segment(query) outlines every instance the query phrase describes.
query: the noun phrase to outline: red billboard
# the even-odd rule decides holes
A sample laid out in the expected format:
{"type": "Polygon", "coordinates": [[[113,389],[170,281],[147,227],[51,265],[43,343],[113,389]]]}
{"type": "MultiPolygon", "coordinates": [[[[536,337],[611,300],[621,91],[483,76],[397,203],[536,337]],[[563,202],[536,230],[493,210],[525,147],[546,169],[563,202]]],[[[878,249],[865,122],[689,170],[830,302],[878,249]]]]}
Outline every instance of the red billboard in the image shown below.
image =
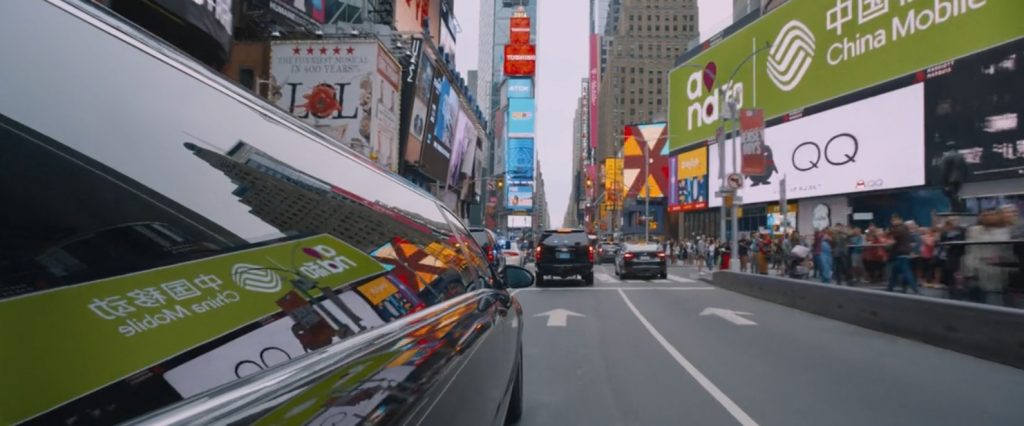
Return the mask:
{"type": "Polygon", "coordinates": [[[512,17],[510,20],[510,44],[530,44],[530,17],[512,17]]]}
{"type": "Polygon", "coordinates": [[[504,50],[505,54],[504,59],[504,74],[507,76],[534,76],[536,69],[536,50],[535,45],[529,44],[523,45],[506,45],[504,50]]]}
{"type": "Polygon", "coordinates": [[[759,176],[764,175],[766,170],[765,133],[765,126],[763,109],[741,109],[740,126],[742,161],[741,170],[741,174],[748,175],[759,176]]]}

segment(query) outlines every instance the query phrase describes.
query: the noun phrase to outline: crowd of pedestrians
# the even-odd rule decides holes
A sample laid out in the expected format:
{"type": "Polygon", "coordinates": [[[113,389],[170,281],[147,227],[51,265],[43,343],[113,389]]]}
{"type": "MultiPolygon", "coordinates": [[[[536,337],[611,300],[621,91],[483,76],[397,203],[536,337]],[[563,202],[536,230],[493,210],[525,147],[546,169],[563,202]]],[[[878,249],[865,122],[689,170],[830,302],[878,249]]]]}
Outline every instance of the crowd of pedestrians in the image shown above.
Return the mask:
{"type": "Polygon", "coordinates": [[[884,285],[886,290],[919,293],[923,283],[944,285],[952,298],[982,299],[986,293],[1002,293],[1015,285],[1024,286],[1024,267],[1019,265],[1024,253],[1021,244],[981,244],[985,242],[1024,240],[1024,226],[1020,222],[1018,209],[1012,205],[979,214],[976,224],[964,228],[955,217],[939,218],[935,227],[921,226],[894,214],[885,228],[873,225],[862,228],[840,224],[817,230],[812,235],[801,235],[794,230],[783,236],[754,232],[741,235],[735,258],[730,259],[729,241],[708,237],[665,241],[662,246],[674,265],[677,261],[686,266],[696,266],[699,271],[724,268],[727,261],[738,261],[740,271],[759,274],[775,274],[839,285],[884,285]]]}

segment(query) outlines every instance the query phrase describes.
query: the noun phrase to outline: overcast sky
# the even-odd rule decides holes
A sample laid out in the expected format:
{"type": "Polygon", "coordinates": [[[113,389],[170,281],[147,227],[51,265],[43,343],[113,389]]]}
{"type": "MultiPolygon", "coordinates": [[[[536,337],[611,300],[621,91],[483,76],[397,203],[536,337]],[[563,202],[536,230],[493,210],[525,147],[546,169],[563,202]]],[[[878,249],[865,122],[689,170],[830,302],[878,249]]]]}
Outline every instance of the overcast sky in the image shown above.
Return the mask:
{"type": "MultiPolygon", "coordinates": [[[[535,0],[538,5],[538,58],[536,82],[537,112],[536,147],[545,179],[551,226],[559,226],[563,220],[571,187],[572,127],[573,117],[580,92],[580,81],[587,75],[588,57],[588,0],[535,0]]],[[[455,0],[455,13],[462,31],[457,37],[456,54],[457,69],[465,76],[470,69],[476,69],[479,49],[480,2],[494,0],[455,0]]],[[[732,5],[730,0],[698,0],[700,33],[702,40],[721,30],[731,22],[732,5]]]]}

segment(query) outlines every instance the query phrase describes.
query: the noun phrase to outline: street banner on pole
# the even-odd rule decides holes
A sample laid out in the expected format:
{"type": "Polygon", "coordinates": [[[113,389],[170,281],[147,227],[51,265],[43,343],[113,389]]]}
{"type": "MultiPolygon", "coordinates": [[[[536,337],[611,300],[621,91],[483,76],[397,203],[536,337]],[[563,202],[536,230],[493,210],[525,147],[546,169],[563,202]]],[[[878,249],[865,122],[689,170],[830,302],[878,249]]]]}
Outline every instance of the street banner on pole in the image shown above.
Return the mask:
{"type": "Polygon", "coordinates": [[[741,173],[744,175],[753,175],[758,176],[765,174],[766,162],[765,151],[764,147],[765,143],[764,136],[765,132],[764,113],[762,109],[743,109],[740,118],[741,149],[742,155],[741,173]]]}

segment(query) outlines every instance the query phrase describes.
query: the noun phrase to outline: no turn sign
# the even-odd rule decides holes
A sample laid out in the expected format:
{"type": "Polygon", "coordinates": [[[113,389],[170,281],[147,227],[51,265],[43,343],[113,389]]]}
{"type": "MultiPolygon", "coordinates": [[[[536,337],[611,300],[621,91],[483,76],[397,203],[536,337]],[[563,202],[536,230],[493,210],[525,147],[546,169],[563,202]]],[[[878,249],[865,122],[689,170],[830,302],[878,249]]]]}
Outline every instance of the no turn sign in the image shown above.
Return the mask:
{"type": "Polygon", "coordinates": [[[732,173],[727,176],[726,183],[728,188],[733,189],[738,189],[742,188],[743,184],[743,176],[738,173],[732,173]]]}

